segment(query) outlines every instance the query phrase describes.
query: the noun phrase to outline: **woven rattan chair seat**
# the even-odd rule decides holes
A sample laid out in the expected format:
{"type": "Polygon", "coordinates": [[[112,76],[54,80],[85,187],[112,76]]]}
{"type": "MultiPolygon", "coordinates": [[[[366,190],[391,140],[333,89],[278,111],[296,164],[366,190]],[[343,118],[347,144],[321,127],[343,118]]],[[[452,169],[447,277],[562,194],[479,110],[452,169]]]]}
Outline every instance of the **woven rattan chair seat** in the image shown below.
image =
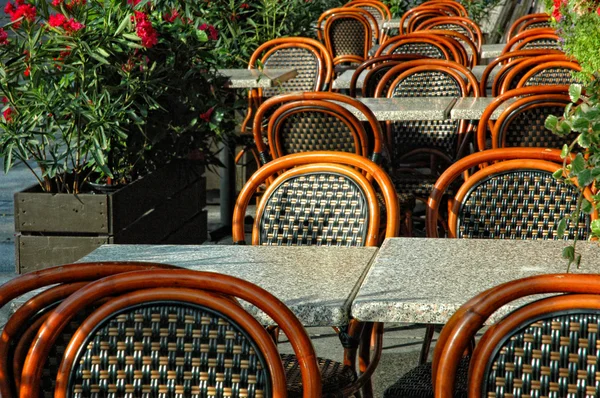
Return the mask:
{"type": "MultiPolygon", "coordinates": [[[[321,358],[317,358],[319,368],[321,373],[323,386],[323,397],[332,396],[339,396],[342,389],[356,380],[357,376],[355,371],[351,367],[342,365],[342,363],[327,359],[321,358]]],[[[288,389],[288,397],[293,398],[301,398],[303,390],[302,385],[301,375],[298,362],[296,356],[291,354],[283,354],[281,355],[285,370],[288,389]]]]}
{"type": "MultiPolygon", "coordinates": [[[[427,363],[412,369],[401,377],[397,382],[386,389],[383,396],[385,398],[433,398],[432,371],[432,363],[427,363]]],[[[454,398],[467,398],[467,388],[469,357],[466,357],[461,360],[456,377],[454,398]]]]}
{"type": "MultiPolygon", "coordinates": [[[[411,195],[419,197],[427,197],[430,195],[437,180],[437,176],[432,175],[402,174],[400,175],[396,175],[391,177],[398,195],[411,195]]],[[[452,195],[454,193],[452,189],[448,190],[448,194],[452,195]]]]}

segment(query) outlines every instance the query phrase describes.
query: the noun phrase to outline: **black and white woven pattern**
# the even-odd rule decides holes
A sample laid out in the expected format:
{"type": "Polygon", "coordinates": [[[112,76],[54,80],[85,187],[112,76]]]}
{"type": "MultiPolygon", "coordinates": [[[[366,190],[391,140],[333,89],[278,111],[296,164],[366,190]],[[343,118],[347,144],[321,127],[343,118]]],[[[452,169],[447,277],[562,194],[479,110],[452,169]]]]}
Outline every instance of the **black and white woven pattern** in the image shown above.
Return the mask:
{"type": "Polygon", "coordinates": [[[550,85],[570,85],[578,82],[573,76],[574,70],[569,68],[553,67],[538,71],[527,79],[524,84],[525,87],[531,86],[550,85]]]}
{"type": "Polygon", "coordinates": [[[299,113],[294,109],[283,114],[274,121],[274,130],[279,129],[278,139],[285,152],[281,156],[294,153],[326,150],[327,151],[340,151],[344,152],[357,153],[357,149],[355,143],[356,132],[351,129],[340,117],[312,108],[299,113]]]}
{"type": "Polygon", "coordinates": [[[578,133],[572,133],[565,137],[554,134],[545,127],[545,120],[550,115],[560,115],[564,113],[565,106],[529,106],[516,109],[499,127],[498,136],[498,147],[536,147],[561,148],[565,144],[569,144],[576,138],[578,133]]]}
{"type": "Polygon", "coordinates": [[[445,55],[439,48],[432,44],[425,42],[419,43],[408,43],[402,44],[393,50],[393,54],[414,54],[426,56],[430,58],[437,59],[446,59],[445,55]]]}
{"type": "MultiPolygon", "coordinates": [[[[555,226],[561,218],[574,212],[578,195],[577,188],[560,183],[552,177],[551,173],[537,170],[519,170],[495,174],[486,178],[475,185],[462,201],[458,214],[457,227],[457,238],[513,239],[556,239],[555,226]]],[[[576,228],[570,227],[564,238],[573,239],[576,232],[579,239],[586,239],[589,226],[589,216],[582,213],[576,228]]]]}
{"type": "Polygon", "coordinates": [[[527,43],[520,48],[521,50],[532,49],[554,49],[561,50],[561,47],[559,41],[554,39],[542,38],[543,39],[532,40],[527,43]]]}
{"type": "Polygon", "coordinates": [[[344,17],[334,20],[329,26],[329,35],[332,51],[332,57],[335,58],[346,55],[354,55],[362,57],[365,57],[365,47],[366,29],[360,20],[349,17],[344,17]]]}
{"type": "Polygon", "coordinates": [[[336,246],[364,246],[368,224],[368,203],[365,193],[356,183],[347,176],[331,173],[308,173],[300,176],[291,177],[282,182],[266,200],[266,204],[259,223],[260,236],[259,245],[279,245],[296,246],[313,245],[336,246]]]}
{"type": "Polygon", "coordinates": [[[551,24],[549,20],[545,21],[542,21],[536,22],[526,25],[522,31],[531,30],[529,29],[546,28],[550,28],[551,26],[551,24]]]}
{"type": "Polygon", "coordinates": [[[484,381],[483,395],[490,398],[543,397],[568,397],[579,398],[600,396],[600,373],[598,369],[600,319],[598,310],[573,310],[568,314],[549,315],[513,331],[499,347],[496,356],[490,360],[484,381]]]}
{"type": "Polygon", "coordinates": [[[240,327],[212,310],[183,303],[157,303],[127,310],[108,319],[90,338],[89,342],[78,356],[70,384],[71,396],[77,398],[90,397],[94,398],[105,397],[111,398],[126,397],[262,397],[268,394],[270,383],[266,370],[266,363],[255,344],[240,327]]]}
{"type": "Polygon", "coordinates": [[[308,92],[317,90],[317,84],[319,65],[318,60],[314,53],[304,48],[298,47],[278,49],[263,61],[263,65],[268,68],[275,69],[296,69],[298,73],[297,76],[282,83],[278,86],[273,88],[263,88],[263,97],[267,98],[284,93],[298,91],[308,92]]]}

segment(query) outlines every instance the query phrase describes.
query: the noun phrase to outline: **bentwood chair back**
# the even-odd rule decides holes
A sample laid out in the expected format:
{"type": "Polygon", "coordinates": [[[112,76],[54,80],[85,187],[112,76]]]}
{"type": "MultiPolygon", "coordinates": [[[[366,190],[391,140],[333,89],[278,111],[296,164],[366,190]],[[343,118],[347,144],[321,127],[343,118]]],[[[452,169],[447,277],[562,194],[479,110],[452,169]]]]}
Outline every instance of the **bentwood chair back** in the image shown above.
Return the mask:
{"type": "Polygon", "coordinates": [[[568,91],[568,86],[539,86],[533,87],[521,88],[509,91],[497,97],[485,110],[478,125],[477,134],[477,146],[480,151],[487,149],[486,145],[491,141],[491,149],[507,147],[533,147],[562,148],[564,144],[570,145],[577,137],[578,133],[574,132],[564,136],[557,135],[545,128],[545,121],[549,115],[563,115],[565,107],[571,103],[568,91]],[[490,123],[492,116],[498,108],[514,100],[505,108],[494,122],[490,123]],[[492,127],[488,133],[488,126],[492,127]]]}
{"type": "Polygon", "coordinates": [[[443,330],[436,344],[433,367],[436,398],[450,398],[458,395],[472,397],[552,396],[561,397],[583,397],[595,395],[600,381],[593,354],[598,351],[597,333],[600,326],[600,276],[595,274],[567,274],[539,275],[512,281],[490,288],[467,301],[451,318],[443,330]],[[462,354],[470,345],[472,340],[492,315],[505,305],[518,307],[488,328],[478,342],[468,365],[468,385],[466,390],[456,391],[458,375],[465,370],[462,354]],[[527,299],[525,306],[513,301],[527,299]]]}
{"type": "MultiPolygon", "coordinates": [[[[428,201],[427,216],[427,232],[429,237],[438,237],[437,224],[440,204],[443,196],[449,186],[463,175],[463,172],[477,166],[487,165],[466,179],[456,192],[448,219],[448,237],[453,238],[517,239],[559,239],[555,228],[559,220],[566,215],[572,214],[577,206],[579,191],[576,185],[567,184],[554,178],[552,174],[562,167],[562,160],[559,149],[514,147],[482,151],[465,157],[452,165],[440,176],[428,201]]],[[[582,212],[575,227],[571,226],[565,234],[565,238],[573,239],[576,235],[579,239],[587,239],[591,220],[597,219],[598,213],[595,209],[590,216],[582,212]]],[[[587,186],[584,191],[584,196],[593,203],[591,190],[587,186]]]]}
{"type": "Polygon", "coordinates": [[[503,67],[514,61],[522,58],[549,55],[564,54],[562,51],[549,49],[535,49],[531,50],[522,50],[506,53],[490,61],[490,62],[485,69],[480,80],[480,90],[483,97],[485,95],[487,87],[496,86],[496,93],[491,95],[496,96],[501,86],[502,78],[498,77],[497,82],[495,77],[507,73],[507,71],[500,73],[496,73],[492,81],[496,81],[494,84],[489,81],[493,71],[497,67],[503,67]]]}
{"type": "MultiPolygon", "coordinates": [[[[366,11],[371,14],[376,21],[379,29],[379,43],[384,43],[387,37],[384,32],[383,25],[386,22],[391,19],[391,13],[389,9],[385,4],[380,2],[376,2],[372,0],[362,1],[356,0],[351,2],[344,5],[344,7],[353,8],[359,8],[366,11]]],[[[376,27],[372,25],[372,30],[376,27]]]]}
{"type": "Polygon", "coordinates": [[[420,24],[416,27],[415,31],[424,30],[446,30],[455,31],[466,36],[475,44],[477,52],[480,52],[483,39],[483,35],[480,28],[476,23],[469,19],[464,17],[437,17],[428,20],[420,24]]]}
{"type": "Polygon", "coordinates": [[[581,71],[580,65],[575,61],[571,61],[563,54],[551,54],[523,59],[506,73],[503,79],[499,92],[501,94],[516,88],[535,86],[554,85],[569,85],[577,82],[573,74],[581,71]]]}
{"type": "Polygon", "coordinates": [[[430,34],[442,37],[453,44],[460,54],[460,58],[456,62],[469,68],[472,68],[479,64],[479,53],[474,42],[467,36],[457,31],[451,30],[444,30],[434,27],[423,30],[417,30],[412,34],[417,34],[421,33],[426,34],[430,34]]]}
{"type": "Polygon", "coordinates": [[[406,54],[419,55],[430,58],[439,59],[457,62],[463,64],[466,62],[463,55],[464,49],[458,41],[444,35],[438,31],[428,31],[426,32],[417,32],[409,34],[396,36],[387,40],[385,44],[379,47],[375,54],[375,58],[382,55],[401,54],[406,54]]]}
{"type": "MultiPolygon", "coordinates": [[[[111,275],[138,270],[174,268],[165,264],[139,263],[99,262],[101,263],[82,263],[50,268],[22,275],[0,286],[0,308],[12,300],[40,288],[51,287],[27,300],[9,319],[3,329],[0,341],[0,395],[9,398],[17,396],[21,380],[21,373],[25,359],[32,343],[41,325],[59,302],[90,282],[111,275]]],[[[68,325],[57,338],[58,342],[47,355],[47,360],[40,363],[44,374],[42,381],[42,394],[53,398],[55,381],[59,363],[67,343],[77,326],[76,322],[68,325]]],[[[86,314],[78,314],[76,319],[81,319],[86,314]]]]}
{"type": "Polygon", "coordinates": [[[320,16],[318,24],[319,26],[318,32],[322,31],[320,38],[324,43],[333,60],[334,65],[342,63],[360,63],[367,59],[369,51],[373,44],[379,41],[379,30],[377,22],[371,14],[359,8],[335,8],[326,11],[320,16]],[[373,25],[377,26],[376,30],[373,29],[373,25]]]}
{"type": "Polygon", "coordinates": [[[517,19],[511,26],[508,32],[506,37],[506,41],[510,40],[516,35],[526,30],[540,28],[550,28],[550,16],[545,13],[537,13],[535,14],[531,14],[525,15],[517,19]]]}
{"type": "Polygon", "coordinates": [[[307,334],[294,314],[280,301],[268,292],[249,282],[227,275],[187,270],[137,271],[115,275],[93,282],[70,295],[49,316],[41,327],[24,364],[20,397],[36,397],[39,393],[43,362],[58,336],[75,315],[103,299],[108,300],[83,321],[69,342],[59,368],[55,397],[62,398],[73,396],[191,396],[282,397],[287,395],[286,372],[277,348],[270,334],[236,299],[244,300],[269,315],[287,336],[299,362],[304,397],[321,397],[321,383],[314,350],[307,334]]]}
{"type": "Polygon", "coordinates": [[[420,23],[434,17],[455,16],[459,16],[460,13],[451,5],[437,3],[432,5],[422,5],[408,10],[402,15],[399,26],[399,34],[404,34],[411,33],[416,23],[420,23]]]}
{"type": "Polygon", "coordinates": [[[561,48],[559,37],[553,29],[549,28],[537,28],[524,31],[516,35],[507,42],[502,52],[504,54],[512,51],[534,49],[556,49],[560,50],[561,48]]]}
{"type": "Polygon", "coordinates": [[[273,88],[253,89],[249,91],[248,99],[249,103],[247,115],[242,124],[242,132],[246,132],[247,128],[251,127],[252,118],[256,110],[264,100],[278,94],[297,91],[324,91],[331,84],[333,75],[333,61],[324,45],[314,39],[295,37],[272,39],[257,48],[250,59],[248,68],[252,69],[257,68],[260,64],[267,68],[292,68],[298,71],[297,76],[273,88]]]}
{"type": "Polygon", "coordinates": [[[285,155],[296,153],[319,151],[337,151],[353,153],[379,161],[382,149],[382,134],[380,125],[372,111],[358,100],[341,94],[331,93],[292,93],[273,97],[267,101],[258,109],[253,128],[255,144],[263,164],[285,155]],[[368,133],[358,118],[348,109],[341,105],[349,106],[354,111],[361,112],[367,120],[369,128],[368,133]],[[268,124],[265,132],[264,119],[269,116],[268,124]],[[268,143],[268,150],[265,142],[265,138],[268,143]]]}
{"type": "Polygon", "coordinates": [[[453,9],[455,14],[462,17],[468,17],[468,13],[464,5],[457,1],[449,0],[428,0],[421,3],[418,7],[428,7],[438,5],[442,7],[448,7],[453,9]]]}

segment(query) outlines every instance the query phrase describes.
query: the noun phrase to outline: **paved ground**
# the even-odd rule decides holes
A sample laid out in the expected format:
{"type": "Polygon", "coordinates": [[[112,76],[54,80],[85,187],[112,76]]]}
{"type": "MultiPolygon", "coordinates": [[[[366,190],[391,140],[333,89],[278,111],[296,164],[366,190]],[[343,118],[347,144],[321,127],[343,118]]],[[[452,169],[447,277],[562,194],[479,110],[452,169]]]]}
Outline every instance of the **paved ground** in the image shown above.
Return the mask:
{"type": "MultiPolygon", "coordinates": [[[[424,330],[413,325],[386,325],[383,356],[374,378],[375,396],[381,397],[385,388],[394,382],[401,375],[417,364],[418,357],[424,330]]],[[[35,183],[35,179],[26,167],[22,165],[16,167],[7,174],[0,171],[0,282],[14,272],[14,237],[13,198],[14,193],[35,183]]],[[[308,328],[319,356],[341,360],[342,352],[338,339],[331,328],[308,328]]],[[[209,230],[219,224],[219,206],[208,206],[209,214],[209,230]]],[[[231,238],[222,239],[218,244],[231,244],[231,238]]],[[[281,346],[283,351],[290,350],[285,344],[281,346]]],[[[5,312],[6,308],[0,309],[0,313],[5,312]]]]}

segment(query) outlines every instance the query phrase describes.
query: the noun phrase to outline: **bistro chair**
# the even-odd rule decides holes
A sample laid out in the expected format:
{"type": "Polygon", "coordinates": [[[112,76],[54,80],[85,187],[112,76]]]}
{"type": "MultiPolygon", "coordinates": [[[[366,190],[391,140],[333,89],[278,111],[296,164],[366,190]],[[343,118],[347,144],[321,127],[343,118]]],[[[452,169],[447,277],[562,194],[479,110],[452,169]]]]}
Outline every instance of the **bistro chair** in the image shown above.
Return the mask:
{"type": "Polygon", "coordinates": [[[401,63],[411,60],[429,58],[424,56],[416,54],[391,54],[372,58],[364,62],[358,66],[353,74],[350,82],[349,95],[352,97],[357,97],[357,86],[360,75],[365,71],[368,71],[363,81],[361,88],[362,97],[373,97],[375,92],[376,87],[380,80],[386,72],[394,66],[401,63]]]}
{"type": "MultiPolygon", "coordinates": [[[[460,181],[466,171],[478,166],[489,165],[474,173],[455,190],[448,221],[448,238],[516,239],[558,239],[554,225],[564,216],[572,213],[577,205],[578,193],[577,187],[562,183],[553,178],[552,174],[562,166],[561,150],[542,148],[503,148],[479,152],[467,156],[450,166],[438,179],[427,204],[427,236],[433,238],[439,237],[438,222],[440,209],[445,194],[455,181],[460,181]]],[[[384,393],[384,398],[401,397],[434,397],[431,363],[426,363],[414,368],[404,375],[384,393]]],[[[590,215],[582,213],[575,228],[568,229],[565,236],[571,239],[576,235],[586,240],[591,220],[598,218],[597,209],[590,215]]],[[[459,373],[454,373],[459,387],[455,396],[465,397],[468,361],[462,361],[459,373]]],[[[444,335],[446,328],[453,328],[451,320],[444,328],[436,346],[436,352],[446,339],[444,335]]],[[[427,354],[434,327],[428,325],[428,334],[423,346],[427,354]]],[[[588,200],[592,200],[592,194],[588,186],[583,193],[588,200]]]]}
{"type": "Polygon", "coordinates": [[[498,96],[497,92],[501,86],[501,82],[506,74],[508,69],[504,71],[493,74],[494,69],[499,66],[503,67],[513,62],[513,61],[528,57],[534,57],[543,55],[564,54],[562,51],[549,49],[535,49],[531,50],[521,50],[507,53],[492,60],[490,62],[486,67],[480,80],[480,91],[484,97],[488,86],[489,87],[496,87],[496,94],[492,93],[493,96],[498,96]],[[491,76],[494,76],[491,83],[489,80],[491,76]]]}
{"type": "Polygon", "coordinates": [[[502,94],[511,89],[532,86],[555,85],[568,85],[579,82],[574,77],[574,73],[582,71],[580,65],[575,61],[568,60],[566,56],[562,54],[553,54],[524,59],[516,65],[505,75],[500,88],[499,94],[502,94]]]}
{"type": "Polygon", "coordinates": [[[366,11],[359,8],[335,8],[327,11],[320,16],[318,23],[318,31],[320,35],[320,40],[324,42],[328,51],[332,58],[334,65],[345,63],[360,63],[367,59],[369,51],[373,44],[377,42],[379,37],[379,29],[377,25],[377,21],[366,11]],[[375,31],[372,26],[377,26],[375,31]]]}
{"type": "Polygon", "coordinates": [[[437,17],[428,20],[420,24],[416,27],[415,31],[424,30],[446,30],[455,31],[463,35],[467,36],[476,48],[476,53],[480,53],[483,40],[483,35],[479,26],[471,20],[465,17],[437,17]]]}
{"type": "Polygon", "coordinates": [[[485,109],[479,122],[477,130],[477,146],[480,151],[488,149],[491,142],[491,149],[507,147],[533,147],[562,148],[564,144],[569,145],[577,137],[578,133],[574,132],[566,136],[559,136],[546,129],[545,121],[549,115],[562,115],[567,105],[571,104],[567,86],[541,86],[521,88],[509,91],[495,98],[493,102],[485,109]],[[492,125],[490,121],[493,114],[502,106],[506,106],[492,125]],[[488,126],[492,126],[488,133],[488,126]]]}
{"type": "MultiPolygon", "coordinates": [[[[258,188],[269,179],[274,179],[265,192],[258,206],[252,232],[251,244],[267,246],[304,246],[308,245],[325,246],[377,246],[382,240],[381,227],[384,237],[398,236],[399,230],[399,210],[398,199],[389,176],[375,163],[361,156],[348,153],[323,151],[293,154],[276,159],[261,167],[248,181],[238,196],[233,217],[233,244],[246,244],[244,221],[247,207],[258,188]]],[[[339,336],[344,337],[345,357],[343,364],[327,359],[318,359],[323,379],[323,395],[336,394],[343,396],[355,395],[362,387],[365,396],[372,396],[370,379],[381,354],[382,325],[360,323],[352,320],[347,331],[339,336]],[[369,358],[369,348],[372,337],[375,342],[373,358],[369,358]],[[355,369],[357,350],[361,361],[358,376],[355,369]],[[360,345],[355,343],[362,340],[360,345]]],[[[290,364],[295,362],[290,356],[290,364]]]]}
{"type": "MultiPolygon", "coordinates": [[[[58,303],[87,284],[98,279],[115,274],[139,270],[156,270],[174,267],[167,265],[150,263],[112,262],[73,264],[50,268],[22,275],[0,286],[0,308],[15,299],[41,288],[52,287],[26,300],[9,319],[3,329],[0,341],[0,393],[2,397],[8,398],[16,396],[21,382],[21,371],[28,351],[41,324],[58,303]]],[[[53,397],[55,381],[60,360],[65,350],[66,344],[78,325],[74,323],[69,325],[59,337],[59,341],[47,356],[48,360],[43,365],[42,393],[48,397],[53,397]]]]}
{"type": "Polygon", "coordinates": [[[540,28],[550,28],[550,16],[545,13],[537,13],[535,14],[531,14],[525,15],[517,19],[511,26],[508,32],[506,37],[506,41],[511,39],[518,34],[526,30],[540,28]]]}
{"type": "Polygon", "coordinates": [[[424,4],[407,10],[401,17],[399,28],[399,32],[401,35],[411,33],[415,24],[420,23],[430,18],[449,16],[460,16],[460,12],[456,10],[454,5],[445,3],[437,3],[429,5],[424,4]]]}
{"type": "Polygon", "coordinates": [[[516,35],[507,42],[502,52],[502,55],[509,52],[513,51],[531,49],[561,49],[561,47],[558,36],[552,28],[537,28],[524,31],[516,35]]]}
{"type": "Polygon", "coordinates": [[[467,36],[462,34],[458,31],[437,29],[420,30],[416,30],[413,34],[423,33],[437,35],[445,38],[453,44],[459,52],[461,56],[457,62],[471,69],[475,66],[479,64],[479,53],[474,42],[467,36]]]}
{"type": "MultiPolygon", "coordinates": [[[[359,0],[355,0],[348,3],[343,7],[355,8],[359,8],[364,10],[371,14],[376,21],[379,29],[379,43],[383,43],[388,38],[383,27],[384,23],[391,19],[392,15],[388,7],[384,3],[372,0],[364,1],[359,0]]],[[[373,30],[376,26],[372,26],[373,30]]]]}
{"type": "Polygon", "coordinates": [[[454,13],[458,16],[464,17],[468,17],[468,13],[464,5],[457,1],[449,0],[428,0],[421,3],[418,7],[427,7],[432,6],[439,5],[443,7],[448,7],[454,9],[454,13]]]}
{"type": "Polygon", "coordinates": [[[439,59],[457,62],[463,64],[464,62],[462,54],[463,48],[457,41],[452,38],[443,35],[438,32],[418,32],[405,35],[396,36],[387,40],[385,44],[379,47],[375,54],[375,58],[382,55],[401,54],[408,54],[419,55],[430,58],[439,59]]]}
{"type": "Polygon", "coordinates": [[[483,292],[466,302],[452,317],[442,331],[435,350],[433,369],[436,398],[448,398],[457,396],[482,397],[542,396],[573,397],[595,396],[598,386],[599,378],[594,357],[598,349],[597,331],[600,326],[600,276],[595,274],[546,274],[516,280],[496,286],[483,292]],[[469,361],[463,357],[464,350],[468,348],[475,335],[495,312],[507,304],[517,308],[488,328],[478,342],[469,361]],[[468,365],[468,381],[458,374],[466,371],[468,365]],[[518,299],[527,300],[526,304],[513,302],[518,299]]]}
{"type": "Polygon", "coordinates": [[[380,125],[372,111],[358,100],[341,94],[313,92],[315,93],[292,93],[273,97],[263,103],[257,112],[253,125],[254,139],[262,164],[266,164],[272,159],[295,153],[318,151],[336,151],[347,152],[370,158],[376,162],[380,160],[383,140],[380,125]],[[368,121],[369,131],[365,130],[361,122],[351,111],[362,113],[368,121]],[[263,127],[267,114],[269,118],[266,129],[263,127]]]}
{"type": "Polygon", "coordinates": [[[264,100],[278,94],[297,91],[324,91],[332,83],[333,73],[333,60],[325,46],[314,39],[295,37],[272,39],[257,48],[252,55],[249,62],[249,69],[257,68],[259,64],[267,68],[292,68],[298,70],[298,76],[280,84],[274,88],[261,88],[249,90],[248,99],[249,103],[246,117],[242,124],[241,131],[245,133],[250,126],[254,113],[264,100]]]}
{"type": "Polygon", "coordinates": [[[64,328],[76,315],[103,299],[108,300],[83,321],[69,342],[59,367],[54,397],[60,398],[71,396],[190,396],[274,397],[286,395],[290,384],[297,383],[303,386],[302,397],[321,397],[321,383],[314,350],[310,340],[300,322],[284,304],[264,289],[242,279],[216,273],[185,270],[123,272],[91,283],[65,299],[49,316],[40,329],[24,364],[20,393],[20,397],[35,397],[39,395],[43,363],[64,328]],[[291,378],[284,367],[275,343],[263,326],[238,303],[239,298],[268,314],[288,337],[300,367],[297,377],[291,378]]]}

